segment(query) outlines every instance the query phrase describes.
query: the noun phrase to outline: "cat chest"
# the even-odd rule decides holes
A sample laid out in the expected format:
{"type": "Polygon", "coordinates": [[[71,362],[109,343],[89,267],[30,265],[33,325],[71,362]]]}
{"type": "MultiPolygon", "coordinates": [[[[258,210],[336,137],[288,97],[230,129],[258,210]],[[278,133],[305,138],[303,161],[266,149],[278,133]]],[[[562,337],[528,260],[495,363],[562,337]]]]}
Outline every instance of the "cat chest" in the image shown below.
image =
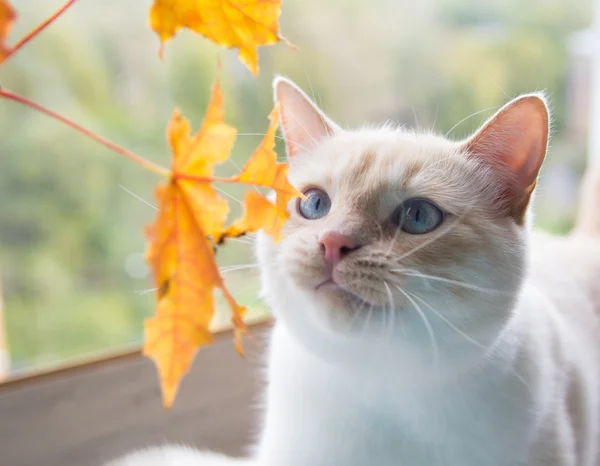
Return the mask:
{"type": "Polygon", "coordinates": [[[387,394],[357,396],[357,391],[347,389],[319,394],[311,390],[299,390],[294,394],[288,391],[287,396],[296,395],[294,404],[287,397],[285,405],[270,407],[276,409],[269,414],[264,440],[272,458],[266,465],[285,464],[295,466],[343,464],[348,466],[376,464],[380,466],[404,464],[439,466],[499,466],[518,465],[526,450],[529,424],[527,410],[519,403],[500,399],[497,404],[474,396],[467,391],[461,395],[449,393],[432,398],[419,394],[398,394],[391,400],[387,394]],[[269,425],[278,427],[269,429],[269,425]]]}

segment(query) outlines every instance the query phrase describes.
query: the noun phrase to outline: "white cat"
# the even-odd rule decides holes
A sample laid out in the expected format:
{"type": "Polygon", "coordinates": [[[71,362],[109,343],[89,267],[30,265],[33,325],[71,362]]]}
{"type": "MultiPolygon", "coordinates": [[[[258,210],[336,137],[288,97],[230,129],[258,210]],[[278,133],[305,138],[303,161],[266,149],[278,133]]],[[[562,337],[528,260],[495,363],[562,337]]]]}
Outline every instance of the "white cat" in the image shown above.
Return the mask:
{"type": "Polygon", "coordinates": [[[590,178],[579,228],[570,236],[559,238],[529,233],[528,207],[545,154],[548,140],[548,112],[542,95],[525,95],[507,104],[467,141],[453,142],[437,136],[387,128],[346,131],[334,124],[291,82],[278,78],[274,89],[282,110],[282,126],[290,162],[289,180],[307,196],[291,202],[284,240],[274,245],[266,235],[259,235],[257,248],[265,297],[277,320],[270,342],[264,426],[252,459],[240,460],[174,447],[137,452],[113,464],[120,466],[438,466],[600,466],[600,184],[590,178]]]}

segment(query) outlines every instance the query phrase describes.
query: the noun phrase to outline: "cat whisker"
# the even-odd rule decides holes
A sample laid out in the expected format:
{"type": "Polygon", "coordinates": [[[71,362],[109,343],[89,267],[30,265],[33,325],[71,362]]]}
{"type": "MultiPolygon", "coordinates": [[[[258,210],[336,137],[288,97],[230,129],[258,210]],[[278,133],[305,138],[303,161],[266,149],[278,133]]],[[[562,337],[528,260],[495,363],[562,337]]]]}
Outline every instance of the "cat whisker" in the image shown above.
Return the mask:
{"type": "Polygon", "coordinates": [[[456,280],[431,275],[422,273],[412,269],[396,268],[398,269],[390,269],[390,272],[400,273],[405,276],[421,278],[428,280],[437,281],[458,286],[476,291],[487,293],[508,294],[509,292],[500,290],[496,290],[489,288],[481,287],[464,282],[456,280]]]}
{"type": "Polygon", "coordinates": [[[234,237],[230,237],[226,239],[226,243],[228,241],[232,241],[244,244],[250,245],[254,245],[255,243],[256,242],[252,239],[249,239],[252,237],[247,237],[247,239],[236,238],[234,237]]]}
{"type": "MultiPolygon", "coordinates": [[[[369,305],[369,310],[367,316],[367,317],[364,322],[363,329],[361,336],[362,337],[363,337],[367,330],[369,326],[372,316],[374,312],[374,309],[373,305],[369,305]]],[[[362,312],[362,306],[361,308],[361,314],[362,312]]]]}
{"type": "MultiPolygon", "coordinates": [[[[304,146],[299,143],[288,138],[289,141],[306,151],[307,153],[312,154],[312,152],[308,147],[304,146]]],[[[238,136],[266,136],[266,134],[264,133],[238,133],[237,137],[238,136]]],[[[286,142],[286,138],[279,136],[276,135],[275,138],[286,142]]]]}
{"type": "Polygon", "coordinates": [[[431,128],[431,132],[434,133],[435,131],[435,124],[436,126],[439,110],[439,105],[436,104],[436,110],[433,123],[432,122],[431,128]]]}
{"type": "MultiPolygon", "coordinates": [[[[464,338],[470,343],[481,349],[486,353],[490,353],[491,348],[484,345],[471,337],[453,324],[440,313],[437,311],[423,299],[413,293],[410,293],[413,297],[419,301],[430,310],[438,317],[443,321],[451,328],[464,338]]],[[[531,388],[527,382],[515,369],[510,366],[510,371],[524,386],[531,394],[531,388]]]]}
{"type": "Polygon", "coordinates": [[[448,137],[451,132],[455,129],[461,124],[474,116],[479,115],[479,114],[493,110],[495,110],[499,108],[499,106],[493,106],[478,111],[473,113],[462,119],[451,128],[445,133],[444,137],[448,137]]]}
{"type": "Polygon", "coordinates": [[[482,344],[471,337],[463,331],[453,324],[439,312],[436,310],[423,299],[417,295],[413,292],[414,293],[408,293],[412,296],[435,314],[439,318],[449,326],[453,330],[463,337],[470,343],[482,349],[486,350],[489,349],[482,344]]]}
{"type": "MultiPolygon", "coordinates": [[[[313,101],[317,102],[319,106],[319,108],[322,108],[322,103],[319,103],[315,95],[313,87],[310,78],[306,69],[305,67],[304,69],[305,75],[308,81],[310,90],[313,98],[313,101]]],[[[317,112],[323,126],[327,128],[327,125],[324,120],[323,116],[321,112],[317,112]]]]}
{"type": "MultiPolygon", "coordinates": [[[[408,257],[417,251],[423,248],[432,243],[438,239],[449,233],[452,229],[456,227],[461,219],[461,217],[457,217],[454,223],[447,228],[443,229],[437,234],[402,255],[396,259],[399,262],[408,257]]],[[[463,216],[467,214],[473,206],[472,204],[464,211],[463,216]]]]}
{"type": "Polygon", "coordinates": [[[439,367],[439,347],[432,327],[427,317],[423,311],[414,299],[405,291],[398,285],[394,285],[409,301],[413,306],[421,318],[423,322],[429,337],[432,348],[433,355],[433,359],[434,367],[439,367]]]}
{"type": "MultiPolygon", "coordinates": [[[[309,136],[313,141],[316,145],[319,141],[313,136],[311,132],[307,130],[307,129],[298,119],[294,114],[294,112],[289,112],[289,114],[293,117],[296,122],[309,136]]],[[[280,101],[280,105],[283,111],[284,105],[280,101]]]]}
{"type": "Polygon", "coordinates": [[[394,235],[387,250],[385,255],[388,256],[393,248],[400,232],[400,228],[396,228],[394,235]]]}
{"type": "Polygon", "coordinates": [[[381,224],[377,222],[376,225],[379,231],[379,240],[382,240],[384,236],[384,233],[383,228],[381,224]]]}
{"type": "Polygon", "coordinates": [[[213,185],[212,187],[222,195],[231,199],[236,202],[240,205],[243,206],[243,202],[224,190],[213,185]]]}
{"type": "MultiPolygon", "coordinates": [[[[242,167],[230,157],[229,157],[225,160],[229,163],[239,172],[242,172],[242,167]]],[[[252,184],[251,186],[260,194],[262,195],[262,194],[256,185],[252,184]]],[[[239,202],[242,206],[244,204],[243,203],[237,199],[233,198],[234,199],[239,202]]],[[[225,192],[223,191],[219,191],[223,194],[225,194],[225,192]]]]}
{"type": "Polygon", "coordinates": [[[414,106],[411,106],[411,108],[415,122],[416,128],[419,133],[420,131],[420,127],[419,122],[414,106]]]}
{"type": "Polygon", "coordinates": [[[259,267],[259,264],[245,264],[243,265],[229,266],[221,267],[219,270],[221,274],[227,273],[235,271],[250,269],[255,269],[259,267]]]}
{"type": "Polygon", "coordinates": [[[419,250],[432,243],[438,239],[442,237],[450,231],[450,228],[442,231],[428,240],[422,243],[400,256],[397,260],[399,262],[413,254],[419,250]]]}
{"type": "Polygon", "coordinates": [[[230,157],[226,158],[227,162],[234,166],[238,172],[241,172],[242,170],[241,166],[230,157]]]}
{"type": "MultiPolygon", "coordinates": [[[[381,326],[381,329],[384,330],[388,327],[387,323],[388,319],[388,316],[387,307],[383,307],[380,309],[381,311],[379,314],[379,318],[381,326]]],[[[371,307],[373,307],[372,304],[371,307]]]]}
{"type": "Polygon", "coordinates": [[[354,313],[350,320],[349,325],[350,328],[354,328],[354,326],[356,323],[356,322],[362,314],[362,313],[364,305],[363,303],[360,308],[354,312],[354,313]]]}
{"type": "Polygon", "coordinates": [[[136,290],[135,293],[139,295],[144,295],[153,292],[157,291],[158,289],[157,287],[153,287],[155,288],[151,288],[142,290],[136,290]]]}
{"type": "MultiPolygon", "coordinates": [[[[448,228],[444,229],[439,233],[433,237],[417,246],[403,255],[397,260],[400,261],[420,249],[430,244],[441,237],[448,233],[453,228],[456,226],[458,221],[460,221],[460,217],[458,217],[455,223],[448,228]]],[[[397,228],[395,232],[389,247],[387,251],[386,250],[386,255],[389,255],[391,251],[394,246],[400,232],[400,228],[397,228]]],[[[470,210],[473,206],[473,204],[470,204],[462,215],[466,215],[470,210]]]]}
{"type": "MultiPolygon", "coordinates": [[[[256,284],[253,283],[249,285],[242,288],[234,293],[233,296],[236,300],[238,299],[240,295],[244,294],[248,290],[256,288],[256,284]]],[[[255,297],[250,303],[245,305],[248,307],[261,297],[257,296],[256,296],[255,297]]]]}
{"type": "Polygon", "coordinates": [[[393,294],[387,281],[383,280],[383,283],[385,287],[389,303],[390,319],[391,322],[390,327],[390,332],[392,332],[395,326],[395,308],[393,294]]]}
{"type": "Polygon", "coordinates": [[[119,183],[119,187],[134,197],[142,202],[155,210],[160,210],[156,206],[147,201],[140,196],[134,193],[119,183]]]}

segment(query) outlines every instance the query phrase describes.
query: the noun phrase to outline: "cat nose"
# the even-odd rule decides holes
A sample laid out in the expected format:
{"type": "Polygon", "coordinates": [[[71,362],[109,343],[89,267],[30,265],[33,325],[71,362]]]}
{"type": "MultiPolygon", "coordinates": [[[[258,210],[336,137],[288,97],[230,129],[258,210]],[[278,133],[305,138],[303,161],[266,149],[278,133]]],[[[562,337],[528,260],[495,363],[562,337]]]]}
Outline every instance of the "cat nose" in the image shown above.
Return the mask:
{"type": "Polygon", "coordinates": [[[344,257],[351,252],[360,248],[361,246],[351,237],[344,234],[333,232],[327,232],[320,238],[319,243],[320,247],[325,259],[332,264],[336,264],[344,257]]]}

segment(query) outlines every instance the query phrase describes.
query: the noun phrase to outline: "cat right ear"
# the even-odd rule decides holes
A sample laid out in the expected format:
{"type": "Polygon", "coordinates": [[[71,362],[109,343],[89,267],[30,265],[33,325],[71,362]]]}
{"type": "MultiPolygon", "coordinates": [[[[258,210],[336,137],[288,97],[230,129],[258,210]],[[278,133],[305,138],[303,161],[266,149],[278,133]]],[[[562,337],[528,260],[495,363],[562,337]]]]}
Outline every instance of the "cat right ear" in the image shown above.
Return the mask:
{"type": "Polygon", "coordinates": [[[537,182],[537,178],[547,151],[549,127],[549,112],[543,94],[528,94],[512,100],[487,121],[479,131],[467,141],[465,148],[469,155],[478,159],[493,169],[497,176],[497,183],[501,190],[499,197],[508,208],[511,216],[520,224],[524,224],[524,219],[530,199],[537,182]]]}
{"type": "Polygon", "coordinates": [[[291,158],[303,151],[309,152],[323,139],[342,130],[326,116],[306,94],[291,81],[278,76],[274,81],[274,100],[280,104],[281,127],[286,146],[288,157],[291,158]]]}

